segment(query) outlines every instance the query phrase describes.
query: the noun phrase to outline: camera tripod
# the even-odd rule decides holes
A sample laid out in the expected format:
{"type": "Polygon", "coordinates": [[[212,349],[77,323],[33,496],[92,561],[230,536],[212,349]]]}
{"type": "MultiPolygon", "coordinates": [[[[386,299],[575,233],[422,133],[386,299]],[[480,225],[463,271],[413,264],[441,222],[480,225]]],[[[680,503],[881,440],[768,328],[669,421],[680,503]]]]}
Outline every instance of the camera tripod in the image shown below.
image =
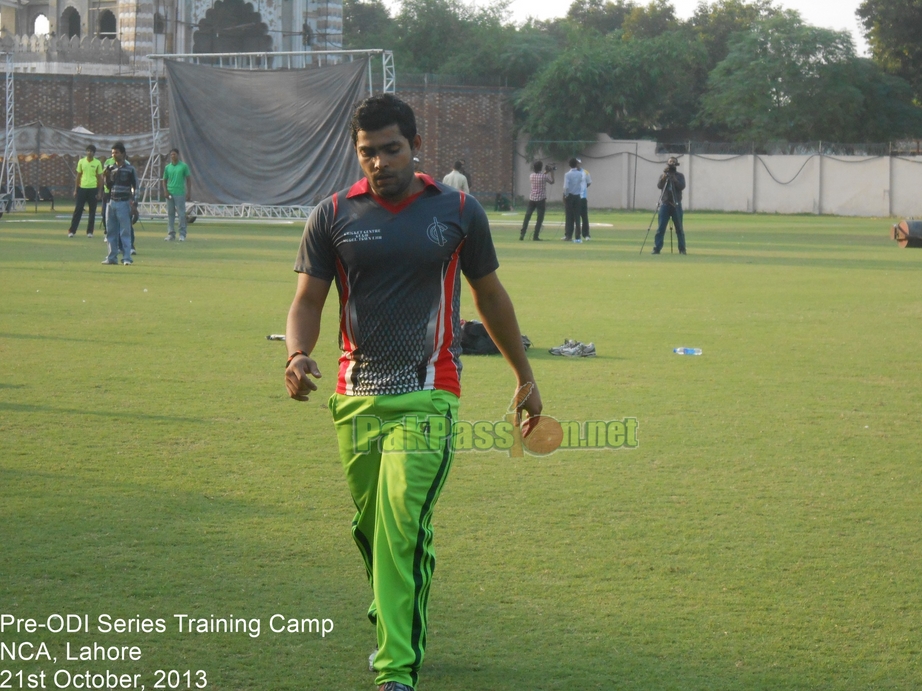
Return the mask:
{"type": "MultiPolygon", "coordinates": [[[[675,209],[676,203],[675,196],[675,192],[673,188],[673,181],[670,177],[664,186],[652,218],[646,232],[639,254],[642,254],[651,228],[654,222],[657,218],[662,205],[667,202],[667,192],[669,193],[672,205],[675,209]]],[[[671,217],[669,221],[670,241],[670,253],[673,253],[673,237],[674,223],[671,217]]]]}

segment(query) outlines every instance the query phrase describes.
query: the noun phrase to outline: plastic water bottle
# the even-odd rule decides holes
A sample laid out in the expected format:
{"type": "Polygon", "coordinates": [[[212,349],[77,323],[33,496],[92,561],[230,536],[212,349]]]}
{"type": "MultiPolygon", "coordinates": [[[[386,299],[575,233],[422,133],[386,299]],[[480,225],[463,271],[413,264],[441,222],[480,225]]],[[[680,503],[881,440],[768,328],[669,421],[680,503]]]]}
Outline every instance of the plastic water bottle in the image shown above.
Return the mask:
{"type": "Polygon", "coordinates": [[[677,347],[679,348],[675,348],[673,352],[680,355],[701,355],[703,351],[699,348],[677,347]]]}

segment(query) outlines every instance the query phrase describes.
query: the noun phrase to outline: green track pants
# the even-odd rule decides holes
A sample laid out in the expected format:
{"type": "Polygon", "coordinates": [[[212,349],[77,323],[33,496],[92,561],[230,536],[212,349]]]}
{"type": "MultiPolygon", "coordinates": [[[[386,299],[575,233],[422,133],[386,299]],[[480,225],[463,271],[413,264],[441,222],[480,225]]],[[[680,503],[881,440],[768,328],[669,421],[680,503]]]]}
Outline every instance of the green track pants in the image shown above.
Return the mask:
{"type": "Polygon", "coordinates": [[[368,615],[376,626],[378,649],[374,664],[377,684],[393,681],[416,687],[426,643],[428,597],[435,561],[433,546],[432,512],[447,477],[453,456],[450,432],[458,410],[458,397],[445,391],[435,390],[388,396],[348,396],[335,393],[330,400],[344,470],[357,511],[352,526],[353,537],[363,557],[374,596],[368,615]]]}

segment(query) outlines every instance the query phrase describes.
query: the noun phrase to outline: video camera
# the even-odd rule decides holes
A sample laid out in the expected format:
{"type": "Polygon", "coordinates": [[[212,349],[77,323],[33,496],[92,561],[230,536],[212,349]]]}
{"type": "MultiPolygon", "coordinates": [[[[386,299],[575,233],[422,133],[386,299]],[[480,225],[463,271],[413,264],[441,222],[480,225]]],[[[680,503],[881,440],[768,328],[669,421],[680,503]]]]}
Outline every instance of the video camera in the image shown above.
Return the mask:
{"type": "Polygon", "coordinates": [[[554,164],[546,164],[544,168],[545,172],[549,172],[556,171],[558,167],[554,164]]]}

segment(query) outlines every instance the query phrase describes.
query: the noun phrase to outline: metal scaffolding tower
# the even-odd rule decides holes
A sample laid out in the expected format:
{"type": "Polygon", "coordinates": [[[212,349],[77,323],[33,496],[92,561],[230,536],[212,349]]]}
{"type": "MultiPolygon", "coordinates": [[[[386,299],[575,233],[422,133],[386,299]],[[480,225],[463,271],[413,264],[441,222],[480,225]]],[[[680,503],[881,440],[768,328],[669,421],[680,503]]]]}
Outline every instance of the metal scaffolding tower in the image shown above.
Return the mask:
{"type": "MultiPolygon", "coordinates": [[[[395,93],[396,89],[396,83],[393,51],[382,51],[383,83],[382,93],[395,93]]],[[[371,92],[371,80],[369,80],[369,88],[371,92]]]]}
{"type": "Polygon", "coordinates": [[[159,82],[164,62],[151,60],[149,72],[149,90],[153,141],[151,154],[148,160],[139,183],[141,187],[139,198],[142,203],[160,201],[162,168],[162,160],[161,149],[165,133],[161,127],[161,110],[159,82]]]}
{"type": "Polygon", "coordinates": [[[15,144],[15,105],[14,82],[14,56],[12,52],[3,53],[5,57],[6,115],[5,126],[5,143],[2,168],[0,172],[0,183],[3,189],[3,194],[0,198],[0,213],[10,211],[20,211],[25,208],[24,187],[15,144]]]}

